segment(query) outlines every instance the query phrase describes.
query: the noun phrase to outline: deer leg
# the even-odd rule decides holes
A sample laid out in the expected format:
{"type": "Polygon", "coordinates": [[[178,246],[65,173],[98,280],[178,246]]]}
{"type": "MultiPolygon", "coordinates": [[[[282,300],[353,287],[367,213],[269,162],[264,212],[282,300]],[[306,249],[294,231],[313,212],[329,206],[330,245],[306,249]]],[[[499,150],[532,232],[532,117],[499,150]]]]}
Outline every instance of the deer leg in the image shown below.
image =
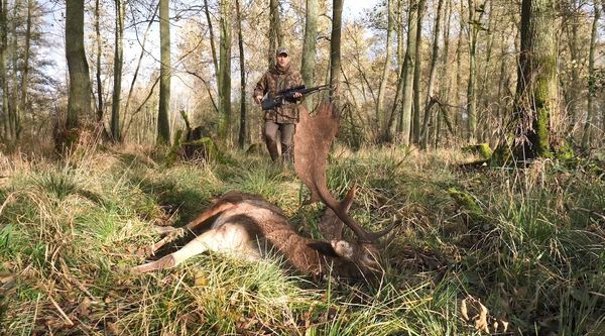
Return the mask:
{"type": "Polygon", "coordinates": [[[199,215],[182,228],[177,228],[170,226],[160,226],[155,228],[156,232],[162,236],[166,236],[151,247],[151,255],[167,244],[182,236],[186,230],[193,230],[205,222],[212,217],[218,214],[234,207],[235,204],[227,202],[225,203],[217,204],[199,215]]]}
{"type": "Polygon", "coordinates": [[[219,252],[224,251],[237,253],[245,258],[253,260],[258,259],[258,252],[251,248],[250,237],[243,226],[226,223],[220,227],[208,231],[197,237],[176,252],[167,255],[156,261],[150,262],[133,268],[134,273],[141,273],[174,267],[186,260],[207,250],[219,252]]]}

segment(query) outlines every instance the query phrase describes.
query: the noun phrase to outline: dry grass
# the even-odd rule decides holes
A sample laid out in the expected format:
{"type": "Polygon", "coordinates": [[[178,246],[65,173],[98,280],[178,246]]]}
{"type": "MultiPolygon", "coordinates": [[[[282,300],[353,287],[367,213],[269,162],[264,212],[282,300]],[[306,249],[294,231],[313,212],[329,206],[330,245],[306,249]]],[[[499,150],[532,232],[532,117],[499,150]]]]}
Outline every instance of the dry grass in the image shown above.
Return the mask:
{"type": "Polygon", "coordinates": [[[526,170],[507,169],[459,170],[457,164],[472,159],[460,153],[442,150],[428,153],[394,147],[385,149],[367,148],[354,152],[337,146],[330,158],[329,185],[340,196],[355,182],[359,189],[352,214],[365,226],[379,228],[394,222],[401,223],[384,245],[386,276],[378,286],[344,284],[332,281],[316,284],[285,272],[278,257],[252,264],[209,253],[175,269],[138,277],[126,270],[143,261],[144,249],[156,239],[149,227],[155,224],[184,224],[207,205],[213,196],[232,189],[258,193],[283,208],[300,230],[317,236],[316,222],[322,206],[301,206],[306,191],[292,174],[272,166],[265,158],[234,153],[229,162],[179,162],[167,166],[164,155],[148,147],[98,149],[92,140],[58,161],[18,154],[0,157],[0,334],[173,335],[205,334],[212,335],[438,335],[485,334],[484,323],[491,334],[501,330],[502,321],[509,322],[509,333],[533,335],[553,333],[562,335],[601,334],[605,324],[605,181],[589,169],[590,162],[570,169],[555,162],[541,162],[526,170]],[[462,316],[459,304],[470,297],[480,301],[477,316],[462,316]]]}

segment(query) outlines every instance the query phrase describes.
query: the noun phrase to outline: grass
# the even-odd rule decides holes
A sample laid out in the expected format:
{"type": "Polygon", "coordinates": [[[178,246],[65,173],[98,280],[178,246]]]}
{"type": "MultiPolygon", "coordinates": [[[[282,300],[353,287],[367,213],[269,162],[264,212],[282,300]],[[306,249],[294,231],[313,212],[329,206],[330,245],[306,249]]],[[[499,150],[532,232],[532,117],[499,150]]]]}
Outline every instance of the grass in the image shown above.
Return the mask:
{"type": "Polygon", "coordinates": [[[225,162],[179,162],[167,164],[162,153],[146,148],[98,149],[93,146],[80,148],[61,160],[30,158],[17,154],[0,159],[0,217],[0,334],[111,335],[474,335],[487,334],[476,329],[474,318],[466,322],[461,311],[461,300],[470,297],[477,298],[489,311],[490,333],[497,334],[492,322],[509,321],[509,333],[528,335],[601,335],[605,329],[605,180],[581,164],[572,169],[551,161],[539,162],[527,169],[459,170],[456,165],[468,159],[465,154],[445,150],[423,154],[398,148],[365,148],[355,153],[337,145],[331,156],[327,179],[331,190],[342,197],[354,183],[359,188],[351,214],[366,227],[376,229],[396,222],[400,224],[383,248],[385,279],[378,285],[340,283],[330,279],[318,284],[286,272],[278,256],[258,262],[245,262],[215,254],[203,254],[172,270],[133,276],[127,269],[144,261],[144,250],[157,239],[151,228],[154,224],[183,225],[210,204],[212,197],[233,189],[259,194],[281,207],[300,231],[318,238],[316,224],[323,206],[301,204],[308,193],[292,173],[274,166],[264,157],[233,152],[225,162]]]}

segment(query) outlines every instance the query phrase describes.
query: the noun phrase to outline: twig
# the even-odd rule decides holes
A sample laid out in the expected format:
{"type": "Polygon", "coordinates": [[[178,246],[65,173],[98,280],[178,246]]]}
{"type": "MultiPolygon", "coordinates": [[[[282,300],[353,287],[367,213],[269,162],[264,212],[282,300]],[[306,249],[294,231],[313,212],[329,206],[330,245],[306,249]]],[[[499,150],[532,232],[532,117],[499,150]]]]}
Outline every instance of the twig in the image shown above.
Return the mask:
{"type": "Polygon", "coordinates": [[[49,295],[50,296],[48,296],[51,302],[59,312],[60,314],[66,321],[70,326],[74,326],[74,324],[73,322],[66,314],[61,308],[55,300],[49,295]]]}

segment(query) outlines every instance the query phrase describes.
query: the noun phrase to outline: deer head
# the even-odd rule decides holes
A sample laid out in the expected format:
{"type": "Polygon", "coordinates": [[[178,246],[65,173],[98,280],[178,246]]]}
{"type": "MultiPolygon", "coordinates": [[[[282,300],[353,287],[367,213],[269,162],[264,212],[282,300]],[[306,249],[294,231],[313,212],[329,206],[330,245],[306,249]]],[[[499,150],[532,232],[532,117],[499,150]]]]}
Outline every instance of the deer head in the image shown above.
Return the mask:
{"type": "Polygon", "coordinates": [[[300,122],[295,133],[295,169],[298,176],[310,190],[311,194],[310,202],[322,201],[328,208],[320,224],[322,231],[330,241],[330,247],[324,245],[317,250],[327,255],[333,254],[347,262],[355,264],[363,274],[368,271],[373,272],[381,269],[378,259],[378,250],[376,246],[379,238],[391,231],[394,225],[379,232],[368,232],[348,214],[356,190],[355,185],[351,188],[343,201],[338,201],[327,188],[326,166],[330,147],[337,133],[340,119],[332,104],[323,102],[318,109],[317,114],[312,117],[304,107],[300,106],[300,122]],[[349,242],[342,239],[343,224],[350,228],[357,238],[357,242],[349,242]]]}

